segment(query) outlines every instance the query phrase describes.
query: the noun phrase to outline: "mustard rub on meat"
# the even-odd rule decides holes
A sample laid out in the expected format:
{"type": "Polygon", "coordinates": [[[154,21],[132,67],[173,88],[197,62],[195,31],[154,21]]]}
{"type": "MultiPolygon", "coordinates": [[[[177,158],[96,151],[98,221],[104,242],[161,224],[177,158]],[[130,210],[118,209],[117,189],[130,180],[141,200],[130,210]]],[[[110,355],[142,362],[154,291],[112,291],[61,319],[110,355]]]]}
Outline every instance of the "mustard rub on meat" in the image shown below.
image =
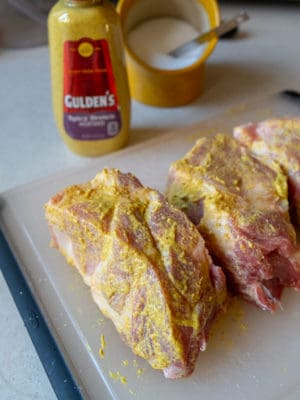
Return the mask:
{"type": "Polygon", "coordinates": [[[280,299],[283,287],[287,286],[300,289],[300,252],[296,244],[296,237],[294,229],[289,220],[286,177],[274,163],[273,168],[263,164],[233,138],[222,134],[201,138],[185,157],[177,161],[170,167],[167,191],[167,196],[170,202],[185,212],[196,225],[206,241],[206,245],[215,262],[222,267],[226,275],[230,289],[265,310],[274,311],[280,299]]]}
{"type": "Polygon", "coordinates": [[[169,204],[163,195],[155,190],[144,187],[132,174],[126,174],[114,169],[105,169],[88,183],[69,187],[51,198],[45,207],[53,245],[65,256],[68,262],[76,267],[91,291],[93,297],[103,314],[110,318],[123,339],[131,348],[134,353],[149,361],[153,368],[162,369],[167,378],[178,378],[190,375],[194,368],[199,351],[204,349],[210,325],[215,315],[223,306],[226,297],[225,278],[221,269],[213,264],[200,234],[197,229],[182,212],[169,204]]]}

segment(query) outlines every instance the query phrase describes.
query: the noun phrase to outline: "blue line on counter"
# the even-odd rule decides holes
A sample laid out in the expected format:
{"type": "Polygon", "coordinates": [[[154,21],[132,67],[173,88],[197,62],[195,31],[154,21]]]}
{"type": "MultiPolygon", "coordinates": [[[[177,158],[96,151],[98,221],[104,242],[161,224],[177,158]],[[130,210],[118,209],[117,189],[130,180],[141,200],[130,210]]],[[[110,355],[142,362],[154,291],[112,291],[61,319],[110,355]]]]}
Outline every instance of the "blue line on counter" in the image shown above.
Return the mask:
{"type": "Polygon", "coordinates": [[[19,312],[24,322],[26,328],[56,395],[59,400],[84,400],[52,336],[38,306],[33,297],[31,292],[17,263],[1,231],[0,232],[0,267],[19,312]]]}

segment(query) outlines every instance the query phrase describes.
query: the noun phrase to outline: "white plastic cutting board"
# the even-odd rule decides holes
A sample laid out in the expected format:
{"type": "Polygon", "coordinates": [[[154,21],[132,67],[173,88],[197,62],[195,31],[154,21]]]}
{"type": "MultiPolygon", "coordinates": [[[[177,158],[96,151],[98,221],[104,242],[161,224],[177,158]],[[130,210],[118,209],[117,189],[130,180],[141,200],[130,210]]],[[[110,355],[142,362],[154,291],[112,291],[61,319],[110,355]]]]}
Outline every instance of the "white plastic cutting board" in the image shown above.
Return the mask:
{"type": "Polygon", "coordinates": [[[53,334],[86,399],[101,400],[126,400],[130,399],[153,400],[178,399],[241,400],[280,400],[300,400],[300,294],[286,289],[282,302],[284,310],[271,315],[241,301],[234,303],[234,307],[216,323],[206,351],[200,354],[195,371],[190,378],[174,381],[166,380],[161,372],[153,370],[147,363],[133,354],[120,339],[111,322],[103,317],[93,302],[88,288],[84,284],[76,271],[66,263],[63,257],[56,250],[49,248],[49,235],[44,216],[43,206],[50,196],[68,185],[88,181],[104,167],[116,167],[125,172],[131,171],[136,174],[145,185],[164,190],[168,168],[171,162],[184,155],[198,136],[219,131],[229,133],[236,124],[275,116],[300,115],[300,105],[279,96],[274,96],[255,105],[241,105],[215,118],[190,127],[170,130],[170,133],[152,141],[145,142],[109,156],[95,159],[86,168],[67,170],[43,180],[14,189],[1,195],[0,212],[1,227],[43,312],[53,334]],[[101,334],[105,338],[104,358],[99,357],[100,339],[101,334]]]}

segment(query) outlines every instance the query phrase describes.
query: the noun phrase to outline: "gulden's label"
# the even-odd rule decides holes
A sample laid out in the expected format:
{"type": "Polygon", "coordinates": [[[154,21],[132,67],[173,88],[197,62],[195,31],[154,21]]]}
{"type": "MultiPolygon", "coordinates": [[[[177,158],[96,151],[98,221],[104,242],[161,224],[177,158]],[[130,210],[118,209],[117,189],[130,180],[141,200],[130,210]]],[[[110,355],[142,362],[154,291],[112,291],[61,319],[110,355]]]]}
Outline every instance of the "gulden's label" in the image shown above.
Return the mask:
{"type": "Polygon", "coordinates": [[[74,139],[81,140],[96,140],[107,139],[115,136],[121,131],[121,118],[114,75],[107,41],[103,39],[99,40],[93,40],[89,38],[83,38],[77,41],[68,41],[64,42],[64,92],[63,96],[64,122],[64,126],[68,135],[74,139]]]}

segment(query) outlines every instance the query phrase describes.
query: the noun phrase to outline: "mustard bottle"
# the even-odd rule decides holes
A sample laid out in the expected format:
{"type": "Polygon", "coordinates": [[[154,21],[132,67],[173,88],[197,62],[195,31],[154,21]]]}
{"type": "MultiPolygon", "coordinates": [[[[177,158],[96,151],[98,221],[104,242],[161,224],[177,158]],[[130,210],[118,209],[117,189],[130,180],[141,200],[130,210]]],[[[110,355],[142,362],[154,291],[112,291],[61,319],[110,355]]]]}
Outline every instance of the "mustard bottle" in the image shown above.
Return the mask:
{"type": "Polygon", "coordinates": [[[130,101],[123,46],[123,42],[118,14],[109,0],[59,0],[53,7],[49,13],[48,22],[52,92],[54,115],[58,128],[67,146],[77,154],[85,156],[96,156],[116,150],[124,146],[128,138],[130,118],[130,101]]]}

